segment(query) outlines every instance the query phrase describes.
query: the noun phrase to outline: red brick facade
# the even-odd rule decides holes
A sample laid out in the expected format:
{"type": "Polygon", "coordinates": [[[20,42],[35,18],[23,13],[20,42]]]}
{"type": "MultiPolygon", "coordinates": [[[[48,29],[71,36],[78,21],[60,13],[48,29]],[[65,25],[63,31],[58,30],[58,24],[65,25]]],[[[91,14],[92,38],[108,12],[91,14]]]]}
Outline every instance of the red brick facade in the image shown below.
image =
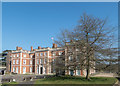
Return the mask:
{"type": "MultiPolygon", "coordinates": [[[[42,48],[39,46],[38,45],[38,49],[33,49],[32,45],[31,48],[31,50],[29,51],[24,50],[20,47],[16,47],[16,50],[12,50],[14,51],[8,53],[7,58],[7,71],[10,72],[14,72],[20,74],[50,74],[54,73],[54,67],[52,67],[50,63],[53,61],[55,61],[56,58],[60,58],[58,57],[62,54],[68,55],[67,54],[65,54],[69,52],[67,48],[65,49],[57,47],[56,43],[55,45],[54,43],[52,48],[42,48]]],[[[73,73],[74,71],[74,75],[85,75],[85,70],[76,70],[72,71],[73,73]]],[[[71,70],[65,70],[65,74],[70,75],[70,73],[71,75],[71,70]]],[[[93,69],[93,73],[95,72],[93,69]]],[[[68,57],[67,58],[69,61],[68,57]]],[[[67,63],[66,61],[65,63],[67,63]]]]}
{"type": "Polygon", "coordinates": [[[42,48],[39,46],[38,45],[38,49],[33,49],[33,47],[31,47],[31,51],[22,50],[22,48],[20,47],[16,47],[16,50],[15,50],[11,52],[9,52],[7,60],[9,57],[9,61],[12,61],[11,62],[11,64],[10,63],[10,62],[7,65],[11,65],[11,66],[11,69],[10,66],[7,67],[7,71],[9,72],[13,72],[21,74],[27,74],[25,73],[30,74],[51,74],[52,69],[51,68],[50,62],[57,57],[59,57],[60,54],[58,54],[64,52],[64,49],[60,48],[58,48],[56,44],[55,45],[54,43],[52,48],[42,48]]]}

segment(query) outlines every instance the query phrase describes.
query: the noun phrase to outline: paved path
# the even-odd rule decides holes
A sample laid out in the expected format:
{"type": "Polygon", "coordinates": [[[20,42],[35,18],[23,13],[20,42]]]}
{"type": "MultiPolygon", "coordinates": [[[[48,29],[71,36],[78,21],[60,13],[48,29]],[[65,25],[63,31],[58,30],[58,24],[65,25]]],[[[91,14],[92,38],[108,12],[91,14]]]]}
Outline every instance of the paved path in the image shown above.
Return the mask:
{"type": "Polygon", "coordinates": [[[118,81],[119,79],[118,85],[114,85],[116,86],[120,86],[120,77],[117,77],[118,81]]]}
{"type": "Polygon", "coordinates": [[[117,74],[113,73],[99,73],[92,76],[93,77],[117,77],[117,74]]]}

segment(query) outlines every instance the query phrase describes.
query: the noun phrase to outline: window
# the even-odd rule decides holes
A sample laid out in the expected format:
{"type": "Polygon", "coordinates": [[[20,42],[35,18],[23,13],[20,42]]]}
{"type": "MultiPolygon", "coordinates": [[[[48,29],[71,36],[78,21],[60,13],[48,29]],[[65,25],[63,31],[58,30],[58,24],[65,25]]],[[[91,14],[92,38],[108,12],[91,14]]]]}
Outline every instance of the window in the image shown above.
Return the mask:
{"type": "Polygon", "coordinates": [[[44,59],[44,63],[46,63],[46,59],[44,59]]]}
{"type": "Polygon", "coordinates": [[[62,52],[59,52],[59,55],[62,55],[62,52]]]}
{"type": "Polygon", "coordinates": [[[18,67],[16,67],[16,73],[18,73],[18,67]]]}
{"type": "Polygon", "coordinates": [[[47,59],[45,59],[45,63],[47,63],[47,59]]]}
{"type": "Polygon", "coordinates": [[[26,72],[26,67],[23,67],[23,74],[27,73],[26,72]]]}
{"type": "Polygon", "coordinates": [[[53,63],[55,63],[55,59],[52,59],[53,63]]]}
{"type": "Polygon", "coordinates": [[[17,57],[19,57],[19,54],[17,54],[17,57]]]}
{"type": "Polygon", "coordinates": [[[15,55],[14,56],[15,58],[15,55]]]}
{"type": "Polygon", "coordinates": [[[40,56],[43,56],[43,53],[40,53],[40,56]]]}
{"type": "Polygon", "coordinates": [[[19,64],[19,60],[16,60],[16,64],[19,64]]]}
{"type": "Polygon", "coordinates": [[[45,51],[44,56],[47,56],[47,53],[45,51]]]}
{"type": "Polygon", "coordinates": [[[69,48],[69,51],[72,52],[72,48],[69,48]]]}
{"type": "Polygon", "coordinates": [[[53,57],[54,56],[57,54],[53,53],[53,57]]]}
{"type": "Polygon", "coordinates": [[[37,67],[37,72],[39,75],[39,67],[37,67]]]}
{"type": "Polygon", "coordinates": [[[33,56],[34,55],[30,55],[31,59],[33,56]]]}
{"type": "Polygon", "coordinates": [[[15,60],[13,60],[13,64],[15,64],[15,60]]]}
{"type": "Polygon", "coordinates": [[[30,60],[30,64],[32,64],[32,60],[30,60]]]}
{"type": "Polygon", "coordinates": [[[43,59],[41,59],[41,65],[43,63],[43,59]]]}
{"type": "Polygon", "coordinates": [[[79,49],[76,49],[76,51],[79,51],[79,49]]]}
{"type": "Polygon", "coordinates": [[[30,73],[32,73],[32,67],[30,67],[30,73]]]}
{"type": "Polygon", "coordinates": [[[69,56],[69,60],[72,61],[72,56],[69,56]]]}
{"type": "Polygon", "coordinates": [[[37,64],[39,64],[39,58],[37,61],[37,64]]]}
{"type": "Polygon", "coordinates": [[[77,70],[77,75],[80,75],[80,70],[77,70]]]}
{"type": "Polygon", "coordinates": [[[35,54],[38,56],[39,56],[39,53],[35,54]]]}
{"type": "Polygon", "coordinates": [[[15,72],[15,67],[13,67],[13,72],[15,72]]]}
{"type": "Polygon", "coordinates": [[[25,53],[23,57],[26,57],[26,55],[25,53]]]}
{"type": "Polygon", "coordinates": [[[45,75],[47,72],[47,67],[45,67],[45,75]]]}
{"type": "Polygon", "coordinates": [[[80,61],[80,56],[76,56],[76,61],[80,61]]]}
{"type": "Polygon", "coordinates": [[[26,64],[26,60],[23,60],[23,64],[26,64]]]}

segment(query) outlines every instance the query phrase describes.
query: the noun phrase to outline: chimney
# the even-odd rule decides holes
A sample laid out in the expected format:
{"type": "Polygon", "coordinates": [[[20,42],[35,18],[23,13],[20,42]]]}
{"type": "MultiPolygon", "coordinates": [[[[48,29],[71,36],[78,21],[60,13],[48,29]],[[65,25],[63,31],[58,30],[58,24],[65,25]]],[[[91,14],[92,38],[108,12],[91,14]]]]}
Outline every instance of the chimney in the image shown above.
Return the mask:
{"type": "Polygon", "coordinates": [[[52,49],[53,48],[57,48],[57,44],[53,43],[52,49]]]}
{"type": "Polygon", "coordinates": [[[17,45],[16,50],[22,50],[22,47],[18,47],[17,45]]]}
{"type": "Polygon", "coordinates": [[[31,51],[33,51],[33,46],[31,46],[31,51]]]}
{"type": "Polygon", "coordinates": [[[18,46],[16,46],[16,50],[18,50],[18,46]]]}
{"type": "Polygon", "coordinates": [[[41,49],[40,45],[39,47],[38,45],[38,49],[41,49]]]}
{"type": "Polygon", "coordinates": [[[70,40],[70,42],[73,42],[73,40],[70,40]]]}

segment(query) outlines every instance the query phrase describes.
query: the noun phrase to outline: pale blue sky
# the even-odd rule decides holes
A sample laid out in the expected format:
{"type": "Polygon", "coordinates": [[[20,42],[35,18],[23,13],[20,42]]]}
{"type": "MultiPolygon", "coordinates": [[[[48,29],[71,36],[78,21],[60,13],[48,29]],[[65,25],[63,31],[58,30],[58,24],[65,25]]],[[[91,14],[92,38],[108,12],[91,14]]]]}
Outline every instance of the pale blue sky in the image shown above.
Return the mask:
{"type": "MultiPolygon", "coordinates": [[[[83,2],[76,3],[70,2],[72,3],[65,2],[57,3],[49,2],[51,3],[45,2],[47,3],[39,2],[30,2],[32,3],[26,2],[19,2],[17,3],[13,2],[9,3],[5,2],[2,5],[2,49],[4,50],[9,49],[11,50],[16,48],[16,46],[19,46],[26,50],[30,50],[30,46],[33,46],[33,48],[37,48],[38,46],[45,47],[50,47],[52,46],[52,42],[51,37],[55,37],[60,31],[60,29],[67,28],[71,29],[74,25],[76,25],[78,20],[79,20],[81,15],[85,12],[88,14],[93,15],[100,18],[104,18],[108,17],[109,19],[109,24],[116,26],[118,26],[118,3],[108,2],[104,2],[102,3],[98,2],[92,3],[94,2],[87,2],[83,3],[83,2]]],[[[116,36],[118,35],[116,32],[116,36]]]]}

